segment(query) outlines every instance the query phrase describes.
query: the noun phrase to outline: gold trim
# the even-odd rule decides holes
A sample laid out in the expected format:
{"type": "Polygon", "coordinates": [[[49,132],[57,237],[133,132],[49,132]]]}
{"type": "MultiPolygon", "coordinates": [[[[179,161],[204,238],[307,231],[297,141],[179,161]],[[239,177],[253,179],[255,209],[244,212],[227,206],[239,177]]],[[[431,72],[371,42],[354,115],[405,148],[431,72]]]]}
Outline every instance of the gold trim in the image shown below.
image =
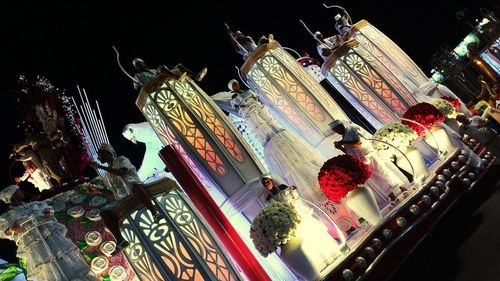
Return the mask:
{"type": "MultiPolygon", "coordinates": [[[[143,87],[142,88],[136,100],[136,105],[141,111],[144,106],[146,102],[147,97],[153,92],[158,90],[157,89],[163,84],[168,84],[168,81],[173,80],[178,80],[178,78],[168,74],[164,73],[160,73],[149,83],[143,87]]],[[[192,80],[190,77],[186,76],[185,78],[185,82],[192,80]]]]}
{"type": "Polygon", "coordinates": [[[280,45],[274,39],[270,38],[269,43],[258,46],[256,50],[249,56],[241,68],[242,76],[246,76],[255,62],[267,52],[267,51],[275,49],[279,47],[280,45]]]}
{"type": "Polygon", "coordinates": [[[326,73],[332,68],[336,61],[346,54],[348,51],[355,47],[359,45],[359,43],[356,39],[352,39],[345,42],[343,43],[333,51],[331,55],[326,59],[322,66],[321,70],[322,74],[326,76],[326,73]]]}
{"type": "Polygon", "coordinates": [[[364,27],[368,25],[371,25],[368,21],[363,19],[363,20],[360,21],[355,24],[351,27],[351,34],[352,34],[358,31],[364,27]]]}
{"type": "MultiPolygon", "coordinates": [[[[116,206],[112,210],[117,217],[120,222],[121,222],[134,211],[141,208],[146,208],[140,202],[134,193],[117,202],[116,206]]],[[[144,185],[143,187],[150,196],[155,197],[159,195],[169,193],[170,191],[178,189],[177,183],[173,180],[166,178],[167,179],[162,179],[153,183],[144,185]]]]}

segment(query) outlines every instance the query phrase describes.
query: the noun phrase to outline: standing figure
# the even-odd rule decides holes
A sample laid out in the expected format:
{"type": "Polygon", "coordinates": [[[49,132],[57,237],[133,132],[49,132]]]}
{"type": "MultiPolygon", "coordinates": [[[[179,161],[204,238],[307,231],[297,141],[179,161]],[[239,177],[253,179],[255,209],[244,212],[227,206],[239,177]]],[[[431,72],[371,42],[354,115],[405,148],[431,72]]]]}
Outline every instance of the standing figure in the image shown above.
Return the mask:
{"type": "MultiPolygon", "coordinates": [[[[101,169],[106,171],[104,178],[104,182],[114,195],[116,200],[122,199],[133,193],[136,195],[139,200],[152,214],[155,221],[158,222],[161,218],[161,216],[152,204],[150,196],[144,188],[137,174],[136,169],[131,163],[129,159],[124,156],[117,157],[116,153],[111,145],[104,143],[100,145],[98,152],[98,158],[101,163],[106,163],[107,167],[91,161],[91,166],[97,169],[101,169]]],[[[117,215],[112,210],[116,203],[108,204],[106,208],[101,212],[102,219],[117,241],[117,245],[113,254],[118,253],[130,244],[122,237],[119,227],[120,225],[117,215]]]]}
{"type": "Polygon", "coordinates": [[[147,68],[145,63],[142,59],[138,58],[135,58],[132,62],[137,72],[134,76],[134,89],[139,90],[150,82],[155,78],[157,74],[157,70],[147,68]]]}
{"type": "Polygon", "coordinates": [[[349,38],[351,30],[351,25],[349,22],[349,17],[345,9],[342,8],[342,14],[337,14],[335,17],[335,28],[342,38],[343,42],[349,38]]]}
{"type": "Polygon", "coordinates": [[[377,155],[376,151],[368,140],[366,140],[367,136],[365,136],[362,128],[353,124],[347,124],[340,120],[336,120],[330,124],[330,128],[343,137],[340,141],[335,142],[335,148],[342,150],[345,153],[362,159],[365,164],[369,165],[372,171],[372,175],[369,180],[378,189],[392,200],[396,199],[395,189],[399,189],[401,192],[406,191],[403,180],[405,177],[397,168],[393,163],[384,161],[377,155]]]}
{"type": "MultiPolygon", "coordinates": [[[[292,132],[282,127],[277,121],[269,112],[267,107],[258,101],[255,93],[250,90],[242,91],[237,81],[233,80],[231,87],[234,93],[231,104],[240,117],[246,120],[250,130],[253,130],[264,147],[264,157],[271,172],[277,175],[283,179],[289,184],[297,187],[297,190],[301,197],[325,208],[332,216],[335,220],[340,215],[339,212],[343,207],[329,201],[320,190],[317,175],[324,163],[327,159],[309,144],[292,132]]],[[[351,225],[355,225],[355,220],[351,219],[351,225]]]]}
{"type": "Polygon", "coordinates": [[[256,50],[257,46],[257,45],[253,39],[249,36],[245,36],[241,31],[232,32],[232,31],[228,29],[228,34],[232,44],[236,51],[238,53],[243,56],[245,60],[252,52],[256,50]]]}
{"type": "Polygon", "coordinates": [[[462,136],[466,134],[475,139],[480,143],[490,152],[497,157],[497,162],[500,157],[500,134],[487,127],[488,119],[479,116],[475,116],[468,118],[463,115],[456,116],[456,120],[461,123],[459,130],[460,135],[462,136]]]}
{"type": "Polygon", "coordinates": [[[166,74],[174,78],[179,80],[184,81],[188,76],[197,81],[201,81],[207,73],[207,68],[203,68],[200,72],[196,73],[181,64],[178,64],[171,69],[170,69],[163,65],[160,66],[155,70],[147,68],[145,63],[141,58],[137,58],[133,60],[133,64],[137,71],[137,72],[134,76],[133,82],[134,84],[134,89],[139,90],[143,87],[148,84],[160,73],[166,74]]]}
{"type": "Polygon", "coordinates": [[[55,150],[52,146],[48,138],[43,134],[34,134],[29,136],[21,143],[17,144],[14,148],[14,152],[18,153],[26,148],[30,148],[36,152],[37,152],[40,157],[43,164],[51,177],[59,183],[63,180],[67,178],[67,176],[60,164],[62,156],[59,150],[55,150]]]}
{"type": "Polygon", "coordinates": [[[318,31],[317,30],[314,34],[314,38],[316,39],[317,43],[317,48],[318,54],[322,57],[325,62],[327,59],[338,46],[342,43],[342,39],[340,35],[336,35],[325,38],[324,37],[322,33],[318,31]]]}
{"type": "Polygon", "coordinates": [[[33,184],[37,188],[41,191],[52,188],[52,183],[50,182],[50,178],[49,173],[44,165],[40,159],[33,150],[27,147],[19,152],[17,155],[12,155],[16,161],[21,161],[25,169],[25,173],[20,177],[15,180],[17,185],[20,181],[24,181],[26,180],[33,184]]]}
{"type": "Polygon", "coordinates": [[[246,60],[250,55],[252,53],[256,50],[259,45],[270,43],[268,42],[274,38],[271,33],[268,38],[263,35],[259,40],[257,45],[254,40],[249,36],[244,35],[240,30],[234,32],[229,29],[227,25],[226,25],[228,33],[231,43],[235,49],[237,53],[243,56],[243,59],[246,60]]]}
{"type": "Polygon", "coordinates": [[[38,201],[27,203],[23,202],[25,198],[18,186],[11,185],[0,192],[0,200],[5,202],[11,204],[10,210],[0,216],[0,238],[7,239],[14,241],[18,247],[17,256],[26,260],[29,280],[46,281],[97,281],[90,271],[88,266],[80,254],[78,247],[69,239],[65,236],[67,231],[65,226],[57,222],[57,219],[53,216],[54,211],[47,203],[38,201]]]}

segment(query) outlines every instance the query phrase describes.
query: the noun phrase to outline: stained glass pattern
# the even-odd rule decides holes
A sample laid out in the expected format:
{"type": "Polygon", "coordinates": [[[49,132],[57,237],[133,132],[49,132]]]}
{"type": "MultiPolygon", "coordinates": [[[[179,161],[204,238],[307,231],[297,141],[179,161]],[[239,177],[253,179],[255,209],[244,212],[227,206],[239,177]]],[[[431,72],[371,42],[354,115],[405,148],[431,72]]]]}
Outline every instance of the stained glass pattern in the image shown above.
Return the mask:
{"type": "Polygon", "coordinates": [[[425,75],[420,69],[397,45],[391,40],[376,28],[371,25],[367,25],[360,29],[364,35],[372,41],[378,46],[390,57],[394,58],[395,62],[408,72],[407,73],[411,75],[417,83],[419,85],[426,83],[428,79],[425,75]]]}
{"type": "Polygon", "coordinates": [[[301,78],[301,81],[307,89],[318,101],[330,114],[333,120],[334,119],[350,120],[324,89],[311,75],[307,75],[307,71],[296,62],[287,52],[280,48],[276,49],[272,50],[273,55],[275,55],[287,68],[290,71],[296,76],[301,78]]]}
{"type": "Polygon", "coordinates": [[[184,100],[191,108],[198,118],[204,121],[211,131],[215,134],[217,138],[229,152],[233,158],[240,162],[244,161],[243,154],[228,130],[223,125],[219,119],[214,113],[213,108],[204,100],[202,98],[195,87],[189,82],[180,82],[172,80],[169,82],[173,87],[177,93],[179,93],[184,100]]]}
{"type": "Polygon", "coordinates": [[[165,121],[161,118],[159,113],[156,108],[151,102],[152,101],[147,97],[143,111],[147,119],[150,123],[164,145],[168,145],[172,144],[181,155],[188,165],[192,170],[200,181],[207,187],[213,187],[214,185],[200,170],[194,162],[189,156],[183,147],[177,141],[172,131],[166,126],[165,121]]]}
{"type": "MultiPolygon", "coordinates": [[[[380,73],[383,77],[394,89],[396,94],[400,97],[400,101],[404,103],[408,107],[417,103],[415,99],[410,93],[406,87],[396,78],[395,74],[398,70],[394,68],[398,68],[382,54],[380,52],[380,59],[384,60],[384,62],[380,62],[371,52],[362,47],[355,48],[357,53],[361,56],[373,67],[380,73]],[[391,66],[395,70],[388,71],[391,66]]],[[[417,86],[413,84],[414,85],[413,89],[417,89],[417,86]]],[[[375,47],[371,50],[378,50],[375,47]]]]}
{"type": "Polygon", "coordinates": [[[125,239],[130,242],[130,246],[125,249],[124,251],[129,261],[134,268],[134,270],[140,280],[145,281],[159,281],[168,280],[163,277],[156,264],[152,260],[150,255],[143,245],[138,237],[134,231],[130,223],[137,216],[137,212],[128,217],[124,222],[122,226],[122,234],[125,239]]]}
{"type": "Polygon", "coordinates": [[[305,136],[309,136],[313,133],[310,127],[305,122],[297,113],[290,102],[284,97],[281,92],[270,80],[260,68],[255,67],[249,72],[249,77],[260,93],[266,96],[269,101],[270,105],[277,108],[282,114],[286,118],[299,130],[301,134],[305,136]]]}
{"type": "Polygon", "coordinates": [[[357,54],[351,49],[342,59],[351,70],[359,76],[368,87],[374,91],[382,101],[400,116],[402,116],[406,111],[408,107],[403,104],[398,96],[394,92],[388,83],[369,65],[357,54]]]}
{"type": "Polygon", "coordinates": [[[332,75],[347,89],[349,93],[355,97],[358,101],[372,113],[379,118],[382,123],[388,123],[397,118],[379,101],[375,99],[372,93],[367,90],[362,83],[358,80],[357,76],[353,75],[349,69],[342,62],[338,61],[332,69],[330,70],[332,75]]]}
{"type": "MultiPolygon", "coordinates": [[[[151,97],[158,107],[162,110],[162,114],[170,121],[172,125],[179,135],[186,139],[188,143],[192,146],[197,154],[206,161],[207,165],[214,171],[221,175],[226,175],[226,170],[222,161],[190,116],[179,103],[177,99],[170,89],[164,84],[158,91],[151,94],[151,97]]],[[[151,120],[153,127],[161,128],[160,131],[161,136],[168,140],[169,139],[168,135],[163,128],[159,127],[162,124],[161,117],[155,105],[154,106],[151,102],[145,106],[145,113],[148,119],[151,120]]]]}
{"type": "Polygon", "coordinates": [[[165,272],[170,280],[221,280],[228,281],[239,280],[218,247],[196,215],[181,196],[176,191],[172,191],[167,194],[156,199],[164,217],[159,224],[154,222],[150,212],[144,209],[135,212],[128,217],[124,223],[122,229],[123,236],[132,244],[124,251],[138,273],[141,280],[165,280],[160,271],[165,272]]]}
{"type": "Polygon", "coordinates": [[[319,106],[311,98],[308,92],[297,80],[287,68],[286,70],[274,56],[266,55],[257,61],[267,73],[272,78],[274,82],[278,84],[281,89],[290,95],[294,100],[303,110],[309,114],[312,119],[321,122],[325,119],[323,112],[319,106]]]}

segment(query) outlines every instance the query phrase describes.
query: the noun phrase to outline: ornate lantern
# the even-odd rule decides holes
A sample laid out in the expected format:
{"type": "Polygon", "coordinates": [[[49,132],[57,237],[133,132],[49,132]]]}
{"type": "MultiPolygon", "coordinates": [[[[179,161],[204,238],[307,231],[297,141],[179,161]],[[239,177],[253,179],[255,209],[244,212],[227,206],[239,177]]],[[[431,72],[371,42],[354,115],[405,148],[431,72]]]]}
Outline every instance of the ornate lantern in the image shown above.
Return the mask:
{"type": "Polygon", "coordinates": [[[362,20],[351,27],[353,33],[352,38],[356,39],[363,47],[367,50],[395,76],[411,93],[429,80],[427,77],[411,58],[402,50],[389,38],[366,20],[362,20]]]}
{"type": "MultiPolygon", "coordinates": [[[[209,193],[212,198],[217,202],[213,207],[222,209],[233,225],[241,233],[247,245],[251,243],[248,231],[250,223],[247,219],[252,219],[263,206],[263,201],[259,199],[267,194],[260,182],[260,177],[265,171],[261,164],[251,149],[232,125],[227,117],[204,91],[192,80],[188,77],[184,80],[179,80],[165,74],[158,74],[154,80],[142,89],[136,103],[139,108],[153,128],[163,144],[173,146],[181,155],[209,193]]],[[[270,276],[277,276],[285,279],[290,278],[291,272],[275,257],[260,261],[270,276]]],[[[209,199],[199,195],[201,200],[209,199]]],[[[217,232],[220,237],[224,234],[217,232]]]]}
{"type": "Polygon", "coordinates": [[[417,103],[415,99],[404,85],[373,55],[359,43],[355,38],[344,43],[333,52],[324,63],[322,67],[322,72],[326,77],[329,83],[337,89],[346,99],[350,101],[365,119],[375,128],[379,128],[384,124],[394,121],[398,121],[400,116],[402,116],[410,106],[417,103]]]}
{"type": "MultiPolygon", "coordinates": [[[[218,108],[204,91],[188,77],[184,82],[161,74],[154,80],[142,89],[136,103],[152,126],[162,142],[166,145],[173,144],[197,173],[197,176],[209,184],[221,190],[223,194],[237,211],[243,210],[250,217],[260,209],[261,205],[255,200],[256,194],[251,187],[259,184],[258,180],[263,173],[264,169],[253,152],[239,134],[235,132],[234,128],[224,113],[218,108]],[[249,204],[253,206],[245,206],[249,204]]],[[[211,195],[216,196],[216,190],[211,190],[211,195]]]]}
{"type": "Polygon", "coordinates": [[[130,196],[118,202],[113,211],[123,220],[122,229],[122,235],[132,244],[124,250],[129,261],[132,265],[139,279],[152,281],[167,280],[242,280],[236,268],[221,249],[206,224],[182,193],[178,191],[178,187],[175,181],[168,179],[164,179],[146,187],[149,193],[154,196],[153,200],[159,212],[164,216],[160,223],[155,223],[151,214],[146,208],[139,209],[140,204],[135,196],[130,196]]]}
{"type": "Polygon", "coordinates": [[[270,38],[269,43],[261,45],[251,54],[241,68],[242,75],[249,85],[259,93],[260,97],[271,109],[277,113],[283,123],[294,130],[309,143],[327,155],[332,155],[331,141],[330,137],[334,138],[336,135],[328,125],[336,119],[350,120],[330,96],[306,70],[274,40],[270,38]]]}

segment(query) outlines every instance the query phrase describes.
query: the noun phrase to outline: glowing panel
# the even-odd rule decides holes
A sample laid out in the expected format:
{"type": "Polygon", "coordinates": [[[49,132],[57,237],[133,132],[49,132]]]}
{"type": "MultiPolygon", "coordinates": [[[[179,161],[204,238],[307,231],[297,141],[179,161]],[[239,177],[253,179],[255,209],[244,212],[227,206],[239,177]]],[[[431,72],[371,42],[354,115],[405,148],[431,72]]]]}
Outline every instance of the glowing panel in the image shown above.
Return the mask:
{"type": "Polygon", "coordinates": [[[267,97],[274,106],[283,114],[288,117],[291,123],[295,125],[296,128],[300,130],[301,134],[307,136],[312,134],[312,130],[295,110],[292,105],[282,94],[281,90],[275,85],[271,81],[262,70],[258,68],[253,68],[249,74],[249,76],[258,89],[267,94],[267,97]]]}
{"type": "Polygon", "coordinates": [[[150,212],[144,209],[135,212],[128,217],[122,226],[124,237],[133,244],[124,251],[142,280],[165,280],[163,276],[168,276],[168,280],[223,280],[228,281],[239,280],[234,270],[223,255],[208,231],[191,208],[176,191],[172,191],[167,194],[156,199],[156,205],[159,206],[165,219],[158,224],[154,222],[150,212]]]}
{"type": "Polygon", "coordinates": [[[362,105],[371,113],[376,117],[377,117],[382,124],[391,122],[397,118],[388,108],[377,99],[374,98],[372,92],[364,87],[363,83],[361,83],[356,75],[352,73],[350,69],[346,67],[344,63],[337,61],[334,67],[330,71],[330,72],[336,80],[346,88],[350,95],[354,96],[358,101],[362,105]]]}
{"type": "MultiPolygon", "coordinates": [[[[381,50],[388,57],[410,76],[415,83],[419,86],[427,82],[428,80],[426,76],[422,71],[408,55],[402,50],[393,41],[380,31],[372,25],[365,21],[356,24],[355,27],[359,24],[363,26],[359,28],[359,32],[361,33],[369,40],[381,50]]],[[[359,33],[355,33],[353,37],[357,39],[359,33]]]]}
{"type": "Polygon", "coordinates": [[[362,35],[356,37],[362,47],[356,51],[385,78],[395,89],[399,95],[403,97],[406,102],[409,106],[414,105],[417,103],[416,99],[411,95],[410,91],[416,90],[419,87],[406,72],[402,70],[376,46],[362,35]]]}
{"type": "Polygon", "coordinates": [[[173,144],[196,175],[201,182],[207,187],[212,187],[213,189],[214,184],[204,175],[194,162],[189,156],[185,150],[178,142],[175,138],[174,134],[166,125],[164,121],[160,116],[158,111],[149,98],[147,98],[144,108],[145,115],[149,123],[150,123],[164,145],[173,144]]]}
{"type": "MultiPolygon", "coordinates": [[[[175,128],[175,130],[189,142],[193,146],[200,157],[205,160],[209,167],[220,175],[224,175],[226,173],[223,162],[215,152],[210,144],[205,138],[189,114],[180,106],[179,102],[169,88],[164,84],[158,92],[154,92],[150,94],[151,97],[161,110],[164,115],[168,118],[175,128]]],[[[150,103],[145,109],[146,114],[154,113],[158,113],[154,105],[150,103]]],[[[161,118],[158,114],[157,117],[152,117],[157,120],[161,118]]],[[[155,128],[155,124],[151,125],[155,128]]]]}
{"type": "Polygon", "coordinates": [[[243,155],[231,136],[221,123],[219,119],[214,115],[213,108],[197,94],[197,91],[191,83],[181,83],[177,81],[171,80],[169,82],[178,93],[183,97],[185,102],[191,106],[191,108],[198,116],[202,120],[208,125],[210,130],[215,133],[220,142],[225,146],[230,153],[237,161],[241,162],[245,161],[243,155]]]}
{"type": "Polygon", "coordinates": [[[380,98],[387,106],[391,108],[400,115],[403,115],[406,111],[408,107],[404,105],[400,99],[393,90],[391,86],[368,64],[358,54],[351,50],[350,50],[348,54],[342,59],[350,69],[359,77],[373,90],[377,93],[380,98]]]}

